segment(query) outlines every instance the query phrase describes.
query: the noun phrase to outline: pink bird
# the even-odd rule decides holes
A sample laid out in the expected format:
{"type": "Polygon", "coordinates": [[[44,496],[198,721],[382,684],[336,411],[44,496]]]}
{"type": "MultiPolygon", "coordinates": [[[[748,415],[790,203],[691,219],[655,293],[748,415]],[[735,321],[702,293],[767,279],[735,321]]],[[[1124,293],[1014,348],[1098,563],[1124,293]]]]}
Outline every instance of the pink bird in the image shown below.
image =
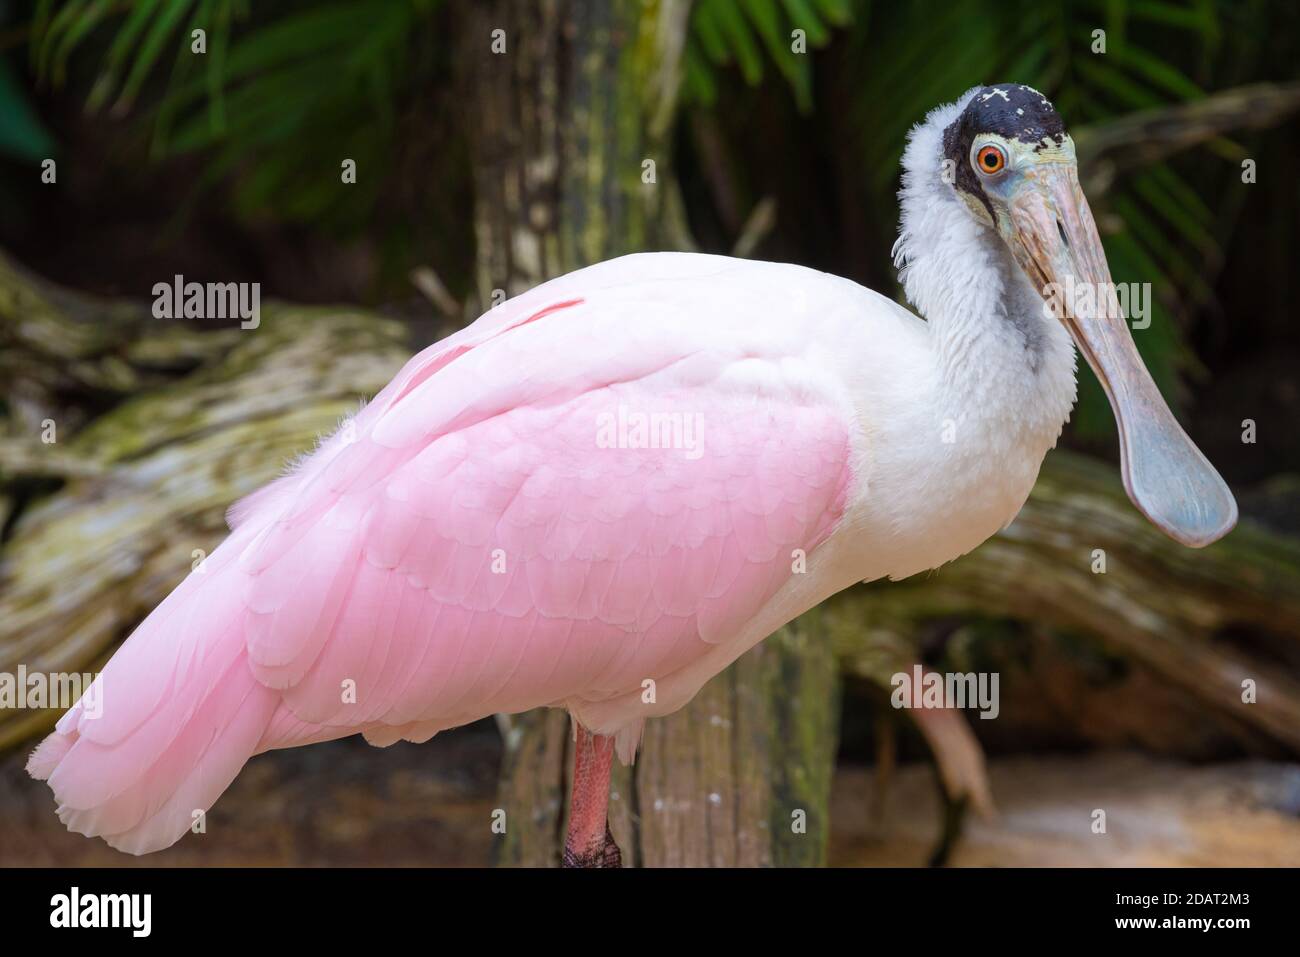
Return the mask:
{"type": "Polygon", "coordinates": [[[66,826],[136,854],[175,843],[256,753],[362,733],[373,745],[415,741],[492,714],[549,706],[567,708],[578,732],[566,864],[605,866],[619,863],[606,816],[612,756],[632,761],[646,719],[678,710],[712,677],[777,628],[851,583],[930,570],[972,549],[1015,518],[1075,401],[1073,337],[1106,386],[1120,424],[1125,484],[1140,510],[1179,541],[1202,546],[1228,532],[1237,514],[1230,492],[1175,422],[1144,370],[1123,318],[1092,315],[1069,290],[1055,314],[1044,309],[1061,290],[1113,288],[1092,217],[1078,184],[1073,144],[1047,99],[1023,85],[974,89],[915,128],[906,153],[899,256],[907,296],[928,320],[850,281],[796,266],[674,253],[628,256],[560,277],[493,309],[467,328],[419,353],[369,404],[291,472],[230,510],[231,536],[134,631],[100,676],[102,715],[73,706],[29,759],[30,773],[49,782],[66,826]]]}

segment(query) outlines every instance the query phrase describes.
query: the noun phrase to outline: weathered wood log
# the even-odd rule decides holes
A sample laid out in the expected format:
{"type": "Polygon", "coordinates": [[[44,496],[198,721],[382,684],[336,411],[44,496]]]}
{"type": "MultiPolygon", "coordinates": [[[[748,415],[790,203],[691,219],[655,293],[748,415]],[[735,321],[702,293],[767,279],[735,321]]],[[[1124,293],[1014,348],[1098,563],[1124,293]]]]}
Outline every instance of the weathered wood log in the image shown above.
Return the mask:
{"type": "Polygon", "coordinates": [[[116,302],[95,300],[50,284],[0,254],[0,391],[5,401],[10,429],[34,440],[37,426],[46,418],[54,417],[66,427],[75,427],[109,404],[171,379],[217,357],[233,345],[235,331],[198,330],[183,323],[158,324],[144,302],[116,302]]]}
{"type": "Polygon", "coordinates": [[[1268,736],[1294,752],[1300,749],[1300,544],[1245,520],[1221,542],[1202,550],[1188,550],[1169,541],[1137,512],[1126,499],[1115,468],[1060,450],[1050,452],[1031,497],[1014,523],[979,549],[925,577],[859,587],[827,603],[826,620],[847,670],[880,681],[908,667],[916,654],[911,641],[919,623],[948,616],[977,614],[1029,620],[1043,626],[1092,635],[1124,659],[1139,662],[1224,718],[1268,736]],[[1243,681],[1255,682],[1256,700],[1243,701],[1243,681]],[[1249,646],[1236,641],[1238,633],[1252,636],[1249,646]]]}
{"type": "MultiPolygon", "coordinates": [[[[80,469],[55,468],[67,481],[59,491],[35,502],[17,518],[0,554],[0,672],[13,673],[20,662],[30,671],[80,673],[97,669],[111,650],[225,535],[224,512],[232,502],[274,478],[288,461],[310,447],[356,407],[359,397],[377,392],[409,356],[403,325],[354,310],[266,305],[260,327],[237,337],[222,357],[169,386],[144,393],[98,417],[81,430],[62,429],[53,445],[28,444],[26,455],[38,461],[43,450],[56,462],[80,462],[80,469]]],[[[0,712],[0,747],[13,744],[53,722],[53,712],[0,712]]],[[[4,475],[16,464],[7,458],[0,471],[4,475]]],[[[169,335],[165,322],[158,322],[158,335],[169,335]]]]}

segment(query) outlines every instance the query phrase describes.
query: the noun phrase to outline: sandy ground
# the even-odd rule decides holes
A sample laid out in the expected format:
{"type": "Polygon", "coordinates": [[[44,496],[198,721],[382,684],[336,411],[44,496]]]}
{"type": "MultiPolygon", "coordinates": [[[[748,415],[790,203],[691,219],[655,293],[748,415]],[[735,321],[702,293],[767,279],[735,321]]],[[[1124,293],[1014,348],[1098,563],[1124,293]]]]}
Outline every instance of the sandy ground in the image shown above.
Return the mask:
{"type": "MultiPolygon", "coordinates": [[[[253,760],[209,815],[206,835],[190,835],[169,850],[137,860],[62,829],[47,788],[22,773],[23,754],[0,758],[0,865],[301,865],[480,866],[490,863],[493,797],[500,750],[494,727],[482,725],[435,739],[427,745],[373,749],[356,739],[265,755],[253,760]]],[[[950,863],[969,866],[1300,865],[1300,765],[1260,762],[1191,766],[1123,752],[1084,756],[1011,758],[992,762],[992,789],[1000,813],[995,821],[970,820],[950,863]],[[1093,834],[1093,811],[1106,811],[1106,834],[1093,834]]],[[[836,775],[831,862],[839,866],[924,865],[938,837],[940,814],[932,770],[926,765],[904,766],[894,775],[882,822],[871,814],[871,769],[846,766],[836,775]]]]}
{"type": "MultiPolygon", "coordinates": [[[[1007,758],[992,762],[990,775],[997,816],[992,821],[969,817],[961,840],[948,863],[958,866],[1300,866],[1300,765],[1257,761],[1197,766],[1157,760],[1132,753],[1114,752],[1084,756],[1007,758]],[[1094,832],[1095,811],[1104,811],[1105,833],[1094,832]]],[[[902,768],[892,783],[881,824],[872,821],[870,768],[841,769],[837,776],[832,808],[831,864],[841,866],[921,865],[927,861],[940,835],[939,801],[931,768],[916,765],[902,768]]]]}

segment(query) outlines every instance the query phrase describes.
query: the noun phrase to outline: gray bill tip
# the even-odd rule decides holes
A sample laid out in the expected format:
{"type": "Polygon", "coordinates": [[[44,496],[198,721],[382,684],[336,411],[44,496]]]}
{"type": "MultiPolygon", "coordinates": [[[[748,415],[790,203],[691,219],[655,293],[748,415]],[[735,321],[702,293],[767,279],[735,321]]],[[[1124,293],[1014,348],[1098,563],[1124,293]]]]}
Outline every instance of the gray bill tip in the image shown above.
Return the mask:
{"type": "Polygon", "coordinates": [[[1238,520],[1238,509],[1233,495],[1216,470],[1170,417],[1174,435],[1163,428],[1130,430],[1123,445],[1123,477],[1126,490],[1134,505],[1154,524],[1173,539],[1190,547],[1200,548],[1215,542],[1232,530],[1238,520]]]}

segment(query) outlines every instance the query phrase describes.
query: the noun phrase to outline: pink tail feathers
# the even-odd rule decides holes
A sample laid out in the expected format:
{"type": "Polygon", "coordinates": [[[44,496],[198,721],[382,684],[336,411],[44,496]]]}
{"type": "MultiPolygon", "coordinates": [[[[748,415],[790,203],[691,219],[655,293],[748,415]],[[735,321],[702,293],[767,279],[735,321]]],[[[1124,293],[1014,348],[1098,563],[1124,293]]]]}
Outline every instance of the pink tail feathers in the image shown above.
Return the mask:
{"type": "MultiPolygon", "coordinates": [[[[132,634],[80,701],[61,718],[55,729],[32,753],[26,769],[35,778],[48,781],[57,802],[59,817],[69,829],[87,836],[99,836],[121,851],[139,855],[168,847],[186,833],[227,788],[249,757],[258,752],[280,696],[255,680],[247,661],[239,603],[231,592],[233,581],[223,566],[191,574],[132,634]]],[[[223,548],[208,560],[217,560],[223,548]]]]}

